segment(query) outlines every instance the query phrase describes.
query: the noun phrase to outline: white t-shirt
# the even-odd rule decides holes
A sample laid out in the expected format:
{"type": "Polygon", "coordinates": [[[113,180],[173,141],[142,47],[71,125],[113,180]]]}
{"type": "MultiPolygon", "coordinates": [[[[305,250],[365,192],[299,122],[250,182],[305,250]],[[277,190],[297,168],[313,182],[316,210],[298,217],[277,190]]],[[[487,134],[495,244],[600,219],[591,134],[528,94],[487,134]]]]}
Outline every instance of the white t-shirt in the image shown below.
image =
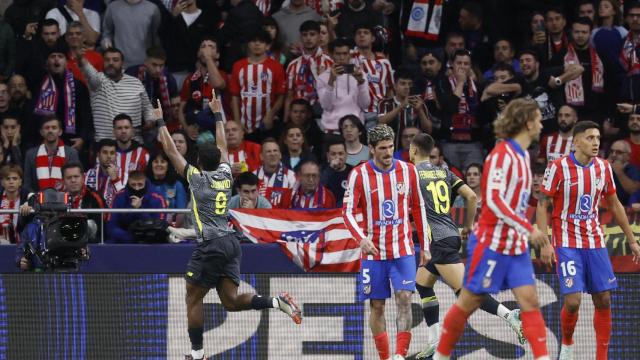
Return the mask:
{"type": "Polygon", "coordinates": [[[192,25],[200,15],[202,12],[203,11],[199,9],[195,12],[190,14],[183,11],[182,13],[181,11],[181,16],[182,16],[187,26],[188,27],[192,25]]]}
{"type": "MultiPolygon", "coordinates": [[[[58,8],[54,8],[46,14],[46,19],[52,19],[56,20],[59,24],[60,32],[62,36],[66,33],[67,25],[67,21],[58,8]]],[[[100,15],[95,11],[89,9],[83,8],[83,12],[93,30],[100,33],[101,26],[100,19],[100,15]]],[[[65,8],[71,16],[74,21],[79,21],[79,16],[75,12],[65,5],[65,8]]]]}

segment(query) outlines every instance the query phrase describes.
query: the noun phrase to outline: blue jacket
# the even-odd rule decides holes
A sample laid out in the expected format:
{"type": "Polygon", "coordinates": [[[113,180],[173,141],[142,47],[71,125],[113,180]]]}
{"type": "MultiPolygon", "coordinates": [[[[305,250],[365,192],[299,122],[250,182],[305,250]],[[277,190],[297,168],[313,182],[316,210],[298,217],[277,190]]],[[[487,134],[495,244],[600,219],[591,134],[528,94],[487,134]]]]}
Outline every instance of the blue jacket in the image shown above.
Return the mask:
{"type": "Polygon", "coordinates": [[[18,267],[22,257],[27,257],[31,264],[31,269],[42,269],[43,265],[35,255],[29,253],[29,244],[36,252],[44,248],[44,244],[45,238],[40,229],[42,222],[37,218],[33,218],[35,219],[26,225],[21,233],[21,241],[20,245],[16,247],[15,262],[18,267]]]}
{"type": "MultiPolygon", "coordinates": [[[[105,242],[110,243],[132,243],[134,239],[128,229],[133,222],[140,219],[144,219],[155,218],[164,220],[167,214],[131,213],[112,213],[109,217],[106,228],[107,232],[107,238],[105,242]]],[[[166,208],[165,200],[161,195],[154,191],[153,186],[147,181],[146,187],[148,192],[143,196],[141,209],[157,209],[166,208]]],[[[132,209],[130,195],[126,187],[116,194],[112,206],[115,209],[132,209]]]]}
{"type": "Polygon", "coordinates": [[[180,181],[176,181],[172,186],[166,183],[158,184],[152,184],[154,191],[163,196],[167,208],[178,209],[182,209],[186,208],[187,202],[187,194],[184,187],[180,181]]]}

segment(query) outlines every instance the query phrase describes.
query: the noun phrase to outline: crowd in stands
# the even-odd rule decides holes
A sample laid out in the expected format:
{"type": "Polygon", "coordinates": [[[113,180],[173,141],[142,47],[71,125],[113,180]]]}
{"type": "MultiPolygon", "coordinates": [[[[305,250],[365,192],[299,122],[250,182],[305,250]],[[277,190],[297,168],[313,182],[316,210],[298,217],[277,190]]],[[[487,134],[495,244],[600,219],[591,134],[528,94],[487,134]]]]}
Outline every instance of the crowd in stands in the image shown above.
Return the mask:
{"type": "MultiPolygon", "coordinates": [[[[228,147],[237,195],[228,202],[231,208],[323,209],[341,207],[350,170],[369,158],[367,129],[382,122],[395,129],[396,159],[408,160],[408,144],[418,132],[430,133],[437,141],[430,161],[455,171],[476,193],[481,203],[480,182],[484,157],[496,143],[491,123],[511,100],[521,96],[537,101],[544,125],[541,141],[529,150],[536,179],[531,203],[534,207],[547,162],[571,152],[572,130],[577,121],[593,120],[602,126],[601,155],[611,163],[621,203],[640,212],[640,2],[611,0],[483,0],[14,0],[0,19],[0,151],[1,209],[29,210],[28,195],[50,187],[70,193],[73,208],[184,208],[190,205],[190,189],[181,174],[177,174],[158,144],[153,108],[159,105],[177,148],[190,164],[197,164],[197,147],[215,141],[214,126],[203,111],[213,95],[222,98],[228,147]]],[[[155,218],[167,221],[173,228],[187,228],[189,215],[132,213],[105,215],[105,242],[126,243],[134,241],[128,227],[138,219],[155,218]]],[[[21,222],[18,215],[0,215],[1,243],[19,243],[21,222]]]]}

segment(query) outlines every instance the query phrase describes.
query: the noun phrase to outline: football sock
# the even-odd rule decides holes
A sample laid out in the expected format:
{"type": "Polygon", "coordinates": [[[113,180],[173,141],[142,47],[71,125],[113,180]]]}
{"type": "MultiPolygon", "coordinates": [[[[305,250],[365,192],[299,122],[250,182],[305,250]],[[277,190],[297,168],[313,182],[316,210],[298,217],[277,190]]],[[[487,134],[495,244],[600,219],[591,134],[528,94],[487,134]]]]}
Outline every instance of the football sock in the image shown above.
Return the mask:
{"type": "Polygon", "coordinates": [[[251,303],[251,308],[255,310],[260,310],[270,308],[274,308],[278,305],[276,301],[273,300],[276,298],[268,297],[264,297],[260,295],[256,295],[252,298],[251,303]]]}
{"type": "Polygon", "coordinates": [[[467,320],[470,315],[465,312],[456,304],[453,304],[444,319],[442,332],[437,349],[438,354],[446,357],[450,356],[453,349],[463,332],[467,320]]]}
{"type": "Polygon", "coordinates": [[[401,331],[403,332],[398,332],[396,336],[396,354],[406,357],[409,347],[412,335],[410,331],[401,331]]]}
{"type": "Polygon", "coordinates": [[[490,314],[497,315],[498,309],[500,303],[492,297],[488,295],[486,295],[483,302],[481,303],[480,308],[482,310],[490,314]]]}
{"type": "Polygon", "coordinates": [[[199,327],[197,328],[189,328],[188,331],[189,336],[192,347],[192,350],[202,350],[203,348],[203,333],[204,329],[203,327],[199,327]]]}
{"type": "Polygon", "coordinates": [[[386,331],[377,335],[374,335],[373,337],[377,351],[381,360],[384,360],[389,359],[390,355],[389,344],[389,339],[386,331]]]}
{"type": "Polygon", "coordinates": [[[611,323],[611,311],[609,307],[605,309],[595,309],[593,322],[596,334],[597,351],[596,356],[596,360],[606,360],[608,355],[608,349],[611,333],[612,324],[611,323]]]}
{"type": "MultiPolygon", "coordinates": [[[[574,331],[578,318],[578,312],[572,313],[566,310],[563,305],[561,312],[561,319],[562,341],[563,345],[573,345],[573,335],[574,331]]],[[[594,318],[594,325],[595,323],[595,316],[594,318]]]]}
{"type": "Polygon", "coordinates": [[[546,343],[546,329],[544,320],[539,309],[530,311],[521,312],[521,317],[524,335],[530,344],[535,359],[538,359],[548,357],[548,353],[546,343]]]}

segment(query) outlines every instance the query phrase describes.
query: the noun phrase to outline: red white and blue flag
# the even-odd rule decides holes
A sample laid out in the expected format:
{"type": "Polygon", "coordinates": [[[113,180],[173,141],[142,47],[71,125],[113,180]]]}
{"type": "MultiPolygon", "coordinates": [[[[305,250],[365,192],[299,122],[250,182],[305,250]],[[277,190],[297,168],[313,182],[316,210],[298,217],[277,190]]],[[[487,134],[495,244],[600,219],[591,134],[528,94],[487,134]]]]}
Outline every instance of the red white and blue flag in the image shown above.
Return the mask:
{"type": "Polygon", "coordinates": [[[359,272],[361,253],[359,245],[352,237],[343,220],[341,209],[314,211],[284,210],[268,209],[234,209],[229,211],[232,223],[251,241],[255,243],[276,243],[280,244],[284,252],[293,262],[306,271],[311,272],[359,272]]]}

